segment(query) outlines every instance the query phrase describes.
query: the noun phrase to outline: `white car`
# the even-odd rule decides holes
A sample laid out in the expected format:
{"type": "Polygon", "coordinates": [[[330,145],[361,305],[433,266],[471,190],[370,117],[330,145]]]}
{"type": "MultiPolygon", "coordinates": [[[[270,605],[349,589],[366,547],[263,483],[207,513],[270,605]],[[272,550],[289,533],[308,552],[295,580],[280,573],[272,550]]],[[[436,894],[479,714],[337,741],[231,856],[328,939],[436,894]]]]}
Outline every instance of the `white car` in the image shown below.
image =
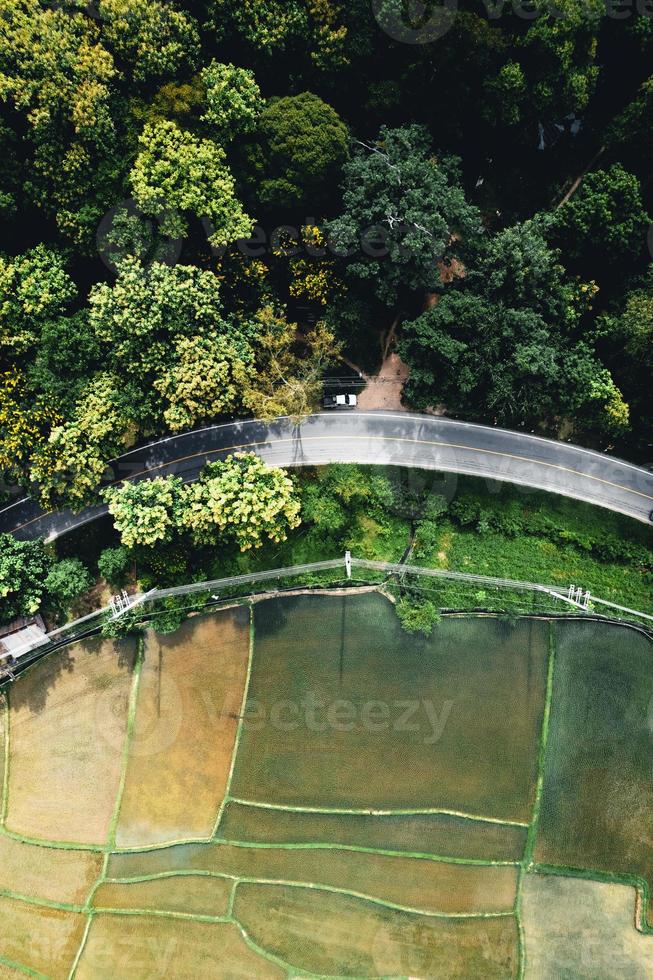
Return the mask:
{"type": "Polygon", "coordinates": [[[357,405],[357,396],[352,394],[341,394],[337,395],[325,395],[323,399],[323,406],[327,409],[336,409],[355,408],[357,405]]]}

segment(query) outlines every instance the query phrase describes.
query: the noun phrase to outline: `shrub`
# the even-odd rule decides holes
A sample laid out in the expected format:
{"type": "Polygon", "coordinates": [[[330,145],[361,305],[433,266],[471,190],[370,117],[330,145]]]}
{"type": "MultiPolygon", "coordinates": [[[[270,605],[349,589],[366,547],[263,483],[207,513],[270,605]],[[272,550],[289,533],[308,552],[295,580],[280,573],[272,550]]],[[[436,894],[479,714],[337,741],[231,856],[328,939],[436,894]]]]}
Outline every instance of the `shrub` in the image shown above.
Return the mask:
{"type": "Polygon", "coordinates": [[[421,633],[427,636],[431,634],[435,625],[441,621],[440,610],[431,600],[411,597],[406,594],[397,604],[395,608],[402,627],[408,633],[421,633]]]}
{"type": "Polygon", "coordinates": [[[116,548],[109,548],[104,550],[100,555],[97,562],[99,574],[106,579],[109,584],[116,587],[121,587],[124,585],[127,573],[131,560],[130,554],[127,548],[121,546],[116,548]]]}
{"type": "Polygon", "coordinates": [[[80,560],[73,558],[66,558],[56,563],[49,572],[45,581],[45,588],[51,601],[62,610],[66,611],[79,596],[92,587],[93,580],[87,568],[80,560]]]}

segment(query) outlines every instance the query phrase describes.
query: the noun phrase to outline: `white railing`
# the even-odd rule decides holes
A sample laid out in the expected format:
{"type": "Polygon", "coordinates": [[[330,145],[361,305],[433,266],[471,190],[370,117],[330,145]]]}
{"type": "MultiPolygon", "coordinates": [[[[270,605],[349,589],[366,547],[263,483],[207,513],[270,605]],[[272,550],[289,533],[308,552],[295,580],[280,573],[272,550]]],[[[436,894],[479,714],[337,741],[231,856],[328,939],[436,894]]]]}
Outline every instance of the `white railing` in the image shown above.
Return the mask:
{"type": "MultiPolygon", "coordinates": [[[[595,603],[652,623],[653,615],[593,596],[589,591],[571,584],[565,593],[557,586],[449,570],[355,558],[348,551],[344,557],[311,563],[291,566],[192,583],[165,589],[153,589],[146,593],[126,594],[113,598],[110,604],[48,633],[43,645],[35,651],[30,647],[12,651],[15,657],[27,656],[31,652],[38,656],[54,645],[70,642],[98,627],[106,620],[115,620],[137,608],[143,608],[143,617],[147,616],[147,604],[165,599],[204,592],[210,593],[213,601],[226,598],[220,595],[221,591],[242,585],[295,577],[323,571],[342,569],[346,580],[351,580],[353,570],[358,568],[398,577],[403,581],[407,575],[459,582],[515,591],[525,591],[547,595],[555,600],[572,606],[583,613],[592,613],[595,603]]],[[[0,669],[0,681],[4,677],[0,669]]]]}

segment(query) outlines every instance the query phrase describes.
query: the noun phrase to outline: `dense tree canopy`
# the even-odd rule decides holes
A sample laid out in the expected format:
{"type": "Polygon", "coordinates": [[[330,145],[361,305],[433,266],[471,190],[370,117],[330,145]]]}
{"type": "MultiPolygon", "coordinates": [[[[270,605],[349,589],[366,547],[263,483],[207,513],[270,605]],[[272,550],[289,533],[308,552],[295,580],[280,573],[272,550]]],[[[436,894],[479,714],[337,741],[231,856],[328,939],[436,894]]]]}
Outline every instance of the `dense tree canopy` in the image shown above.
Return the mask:
{"type": "Polygon", "coordinates": [[[232,538],[242,551],[260,547],[265,539],[281,543],[285,538],[288,530],[299,525],[300,504],[294,495],[293,481],[281,470],[268,467],[258,456],[250,453],[237,453],[221,462],[207,464],[199,481],[184,488],[183,512],[182,523],[198,544],[216,543],[222,538],[232,538]]]}
{"type": "Polygon", "coordinates": [[[39,612],[48,611],[60,614],[66,612],[77,597],[88,589],[92,583],[91,575],[85,565],[78,559],[70,558],[57,561],[53,553],[40,541],[18,541],[10,535],[0,535],[0,623],[5,624],[19,617],[30,617],[39,612]]]}
{"type": "Polygon", "coordinates": [[[285,539],[288,530],[299,525],[300,504],[295,495],[293,482],[282,470],[271,468],[253,453],[237,453],[223,461],[207,464],[195,483],[184,486],[179,478],[169,477],[124,484],[107,489],[103,493],[123,545],[130,549],[140,546],[150,547],[171,541],[176,535],[189,535],[196,544],[213,544],[232,541],[243,551],[261,547],[265,540],[280,542],[285,539]]]}
{"type": "Polygon", "coordinates": [[[363,280],[388,307],[396,303],[402,290],[432,290],[439,282],[438,261],[452,256],[458,236],[466,237],[479,232],[479,218],[476,209],[465,200],[455,162],[447,157],[439,161],[432,156],[429,136],[422,128],[414,126],[395,130],[383,129],[374,143],[359,143],[354,158],[344,166],[344,213],[329,223],[328,230],[335,252],[352,256],[347,268],[348,276],[363,280]]]}
{"type": "Polygon", "coordinates": [[[405,324],[400,350],[412,368],[407,393],[412,402],[423,408],[442,402],[449,410],[482,418],[486,412],[503,424],[549,427],[561,418],[583,416],[608,432],[620,430],[628,424],[628,410],[615,383],[588,343],[581,339],[580,323],[594,293],[593,287],[571,282],[546,242],[540,222],[528,222],[502,232],[488,242],[477,263],[460,283],[442,294],[437,303],[416,319],[405,324]]]}
{"type": "Polygon", "coordinates": [[[283,208],[302,206],[318,212],[329,195],[332,184],[338,180],[340,169],[348,154],[349,138],[347,127],[332,107],[312,93],[306,92],[299,95],[272,100],[262,113],[259,121],[262,154],[260,196],[263,203],[283,208]]]}
{"type": "Polygon", "coordinates": [[[263,107],[261,92],[252,71],[229,64],[221,64],[214,60],[200,73],[206,92],[206,110],[201,119],[222,139],[227,142],[238,136],[254,130],[263,107]]]}
{"type": "Polygon", "coordinates": [[[598,170],[587,175],[577,193],[557,211],[554,232],[567,257],[582,268],[625,267],[644,251],[650,219],[644,207],[639,180],[617,163],[605,170],[598,170]]]}
{"type": "MultiPolygon", "coordinates": [[[[435,406],[480,420],[541,429],[641,460],[650,458],[651,277],[653,190],[647,169],[651,148],[653,26],[635,5],[617,18],[598,0],[487,5],[461,0],[442,16],[435,1],[419,7],[392,0],[207,0],[206,4],[179,0],[60,0],[0,0],[0,478],[39,494],[44,505],[82,507],[99,499],[111,459],[138,442],[245,415],[301,417],[318,406],[326,375],[377,370],[382,357],[398,352],[412,372],[402,394],[407,408],[435,406]]],[[[207,516],[215,473],[194,490],[207,505],[195,528],[164,530],[158,572],[189,566],[180,541],[224,539],[225,528],[207,516]]],[[[248,476],[239,461],[225,486],[248,476]]],[[[289,511],[269,518],[288,527],[289,511]]],[[[153,548],[135,535],[133,548],[153,548]]]]}
{"type": "Polygon", "coordinates": [[[97,9],[103,25],[102,36],[119,65],[131,70],[135,81],[144,82],[175,75],[188,67],[194,67],[199,55],[199,35],[197,25],[192,17],[186,12],[178,9],[168,0],[148,0],[147,4],[135,0],[98,0],[97,9]]]}
{"type": "Polygon", "coordinates": [[[181,480],[171,477],[123,484],[106,490],[103,495],[107,503],[123,545],[130,549],[138,545],[151,546],[171,540],[179,525],[181,512],[181,480]]]}
{"type": "Polygon", "coordinates": [[[184,237],[188,230],[186,213],[190,212],[198,218],[208,218],[212,223],[210,241],[216,245],[225,245],[250,233],[252,224],[236,198],[234,180],[225,162],[225,151],[217,144],[209,140],[195,138],[191,133],[183,131],[174,122],[160,121],[145,126],[139,141],[140,150],[130,175],[135,198],[142,211],[159,219],[162,233],[174,237],[184,237]]]}
{"type": "Polygon", "coordinates": [[[42,325],[65,309],[68,302],[76,296],[77,290],[66,270],[61,255],[42,244],[33,249],[14,258],[0,255],[0,345],[11,350],[14,355],[25,354],[39,342],[42,325]]]}

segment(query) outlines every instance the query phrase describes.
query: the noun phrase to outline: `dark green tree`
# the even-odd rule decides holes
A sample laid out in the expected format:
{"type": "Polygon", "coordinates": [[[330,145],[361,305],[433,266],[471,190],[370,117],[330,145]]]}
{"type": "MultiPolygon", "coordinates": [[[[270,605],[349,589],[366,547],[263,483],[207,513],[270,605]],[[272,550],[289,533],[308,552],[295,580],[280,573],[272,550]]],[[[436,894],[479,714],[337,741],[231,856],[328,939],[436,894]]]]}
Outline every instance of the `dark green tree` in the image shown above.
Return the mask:
{"type": "Polygon", "coordinates": [[[439,261],[448,259],[455,253],[457,238],[470,239],[480,232],[478,211],[466,201],[455,161],[450,158],[436,159],[431,152],[429,135],[421,126],[391,130],[383,127],[377,141],[359,144],[355,156],[344,168],[344,209],[342,215],[326,224],[334,251],[350,256],[347,268],[348,275],[356,280],[364,280],[382,302],[390,307],[396,305],[402,293],[434,290],[440,281],[439,261]]]}
{"type": "Polygon", "coordinates": [[[93,580],[87,568],[78,558],[66,558],[55,563],[46,577],[45,586],[49,601],[54,604],[60,612],[67,612],[75,600],[92,586],[93,580]]]}
{"type": "Polygon", "coordinates": [[[260,199],[267,205],[284,208],[305,207],[317,212],[331,195],[333,187],[338,182],[341,168],[348,155],[349,135],[347,127],[333,108],[316,95],[306,91],[299,95],[273,99],[263,111],[259,119],[260,143],[255,152],[262,155],[260,163],[260,199]]]}
{"type": "Polygon", "coordinates": [[[409,402],[422,409],[443,402],[450,411],[486,420],[489,414],[497,422],[514,426],[524,425],[556,431],[562,417],[579,418],[608,432],[620,431],[628,424],[628,409],[607,369],[601,364],[590,344],[582,339],[581,321],[594,289],[569,281],[555,254],[546,244],[540,222],[527,222],[494,236],[465,280],[445,292],[435,306],[404,326],[399,351],[412,369],[405,393],[409,402]]]}
{"type": "Polygon", "coordinates": [[[54,559],[46,550],[42,541],[29,542],[16,540],[12,535],[4,534],[0,536],[0,623],[7,624],[17,617],[34,615],[39,609],[46,588],[45,581],[54,564],[54,559]]]}
{"type": "Polygon", "coordinates": [[[640,184],[636,176],[628,172],[618,163],[605,170],[598,170],[587,175],[573,197],[558,209],[553,227],[554,239],[561,249],[566,261],[570,261],[580,270],[598,270],[597,275],[606,270],[622,269],[632,263],[645,249],[647,231],[651,220],[644,206],[640,184]]]}

